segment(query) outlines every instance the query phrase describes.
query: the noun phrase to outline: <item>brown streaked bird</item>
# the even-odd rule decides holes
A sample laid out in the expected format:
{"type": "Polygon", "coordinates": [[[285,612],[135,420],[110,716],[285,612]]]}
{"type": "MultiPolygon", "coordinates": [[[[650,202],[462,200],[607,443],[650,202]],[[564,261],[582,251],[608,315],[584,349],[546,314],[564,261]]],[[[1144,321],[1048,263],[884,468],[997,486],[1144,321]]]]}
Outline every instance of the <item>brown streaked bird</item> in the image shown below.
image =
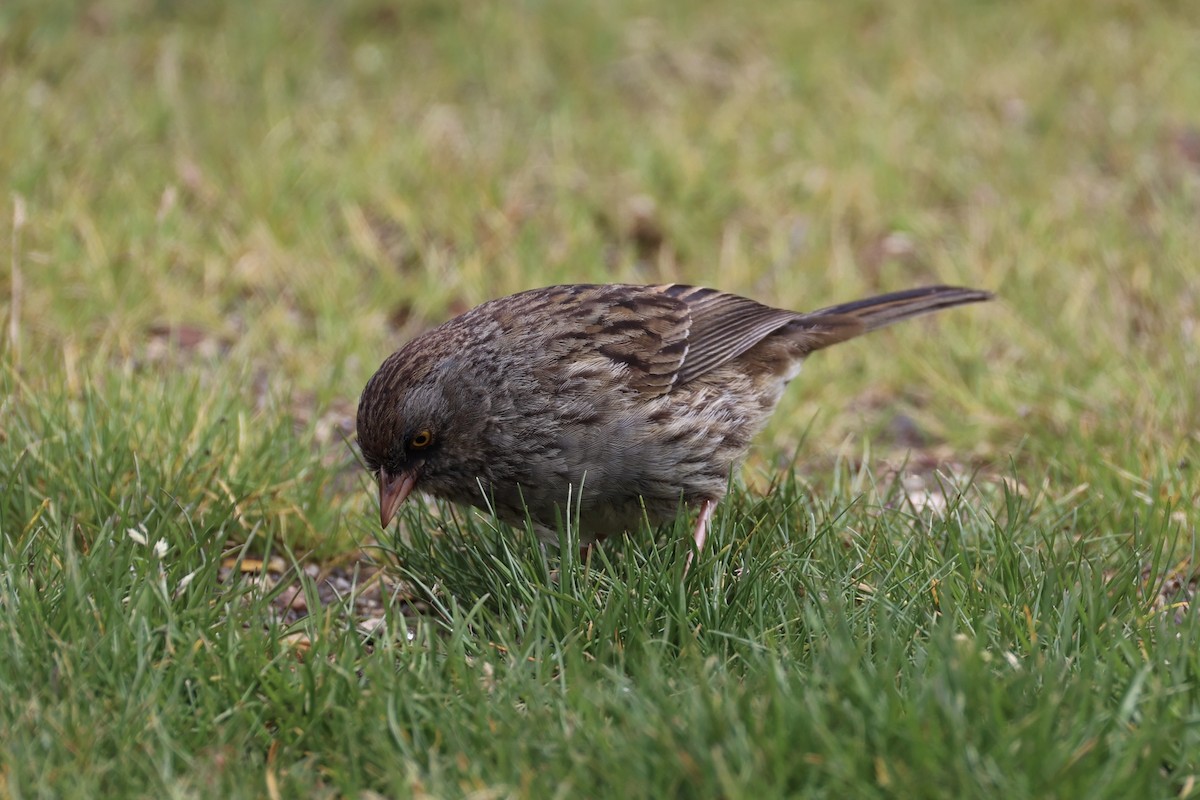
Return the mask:
{"type": "Polygon", "coordinates": [[[682,504],[699,510],[694,533],[696,552],[702,550],[713,511],[726,492],[730,471],[740,462],[808,354],[908,318],[993,297],[989,292],[946,286],[932,286],[878,296],[807,313],[776,309],[734,294],[684,285],[565,285],[532,290],[489,301],[413,339],[385,360],[364,388],[357,412],[357,436],[365,462],[378,479],[381,523],[385,528],[412,490],[488,510],[510,525],[523,525],[527,514],[543,541],[557,543],[557,524],[578,512],[581,547],[610,535],[637,529],[644,517],[654,524],[674,519],[682,504]]]}

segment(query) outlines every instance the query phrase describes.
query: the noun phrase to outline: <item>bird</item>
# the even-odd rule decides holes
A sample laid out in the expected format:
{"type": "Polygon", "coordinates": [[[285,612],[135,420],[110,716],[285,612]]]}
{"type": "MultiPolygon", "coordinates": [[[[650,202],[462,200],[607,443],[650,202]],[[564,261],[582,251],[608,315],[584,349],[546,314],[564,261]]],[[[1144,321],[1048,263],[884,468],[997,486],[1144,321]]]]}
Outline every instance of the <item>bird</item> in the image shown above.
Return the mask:
{"type": "Polygon", "coordinates": [[[364,464],[377,481],[381,526],[386,529],[412,491],[483,510],[518,528],[529,521],[542,542],[557,547],[560,527],[569,519],[575,524],[581,553],[607,537],[674,520],[685,508],[697,511],[687,563],[703,550],[715,509],[728,490],[731,474],[775,409],[785,389],[810,354],[905,319],[994,297],[989,291],[938,285],[884,294],[804,313],[776,308],[736,294],[690,285],[572,284],[534,289],[488,301],[414,338],[387,357],[366,384],[357,407],[357,439],[364,464]]]}

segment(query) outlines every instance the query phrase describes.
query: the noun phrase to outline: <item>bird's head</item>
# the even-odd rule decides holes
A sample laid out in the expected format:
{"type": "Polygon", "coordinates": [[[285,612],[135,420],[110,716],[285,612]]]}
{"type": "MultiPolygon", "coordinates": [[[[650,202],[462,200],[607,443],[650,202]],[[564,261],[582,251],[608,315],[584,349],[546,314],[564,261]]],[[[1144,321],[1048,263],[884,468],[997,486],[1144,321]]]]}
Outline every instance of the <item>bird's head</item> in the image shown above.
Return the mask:
{"type": "Polygon", "coordinates": [[[424,352],[419,338],[388,358],[367,384],[360,399],[357,414],[357,437],[364,460],[378,482],[381,523],[386,528],[402,503],[415,488],[434,488],[449,475],[459,471],[455,453],[463,453],[463,441],[477,424],[478,414],[471,414],[469,393],[460,378],[462,363],[457,357],[424,352]]]}

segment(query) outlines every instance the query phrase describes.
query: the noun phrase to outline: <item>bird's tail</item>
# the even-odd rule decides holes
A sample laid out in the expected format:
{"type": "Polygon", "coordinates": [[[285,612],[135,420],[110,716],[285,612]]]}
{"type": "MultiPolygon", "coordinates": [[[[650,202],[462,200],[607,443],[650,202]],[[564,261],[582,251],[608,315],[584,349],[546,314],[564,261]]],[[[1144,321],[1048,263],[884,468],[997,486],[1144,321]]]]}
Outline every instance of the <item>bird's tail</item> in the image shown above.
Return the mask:
{"type": "Polygon", "coordinates": [[[990,300],[994,296],[989,292],[952,286],[930,286],[886,294],[837,305],[801,315],[793,326],[803,332],[811,350],[817,350],[906,319],[961,305],[990,300]]]}

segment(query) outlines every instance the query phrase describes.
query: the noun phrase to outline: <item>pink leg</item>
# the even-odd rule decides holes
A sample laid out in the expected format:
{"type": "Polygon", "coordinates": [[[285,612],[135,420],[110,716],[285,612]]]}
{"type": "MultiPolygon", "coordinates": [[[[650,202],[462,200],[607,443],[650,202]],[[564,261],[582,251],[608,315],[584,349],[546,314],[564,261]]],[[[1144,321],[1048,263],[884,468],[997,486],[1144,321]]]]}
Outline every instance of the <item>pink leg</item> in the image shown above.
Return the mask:
{"type": "Polygon", "coordinates": [[[716,500],[706,499],[701,503],[699,514],[693,535],[695,550],[688,553],[685,563],[684,574],[688,571],[694,555],[698,555],[702,552],[705,545],[708,532],[708,527],[716,507],[716,500]]]}

